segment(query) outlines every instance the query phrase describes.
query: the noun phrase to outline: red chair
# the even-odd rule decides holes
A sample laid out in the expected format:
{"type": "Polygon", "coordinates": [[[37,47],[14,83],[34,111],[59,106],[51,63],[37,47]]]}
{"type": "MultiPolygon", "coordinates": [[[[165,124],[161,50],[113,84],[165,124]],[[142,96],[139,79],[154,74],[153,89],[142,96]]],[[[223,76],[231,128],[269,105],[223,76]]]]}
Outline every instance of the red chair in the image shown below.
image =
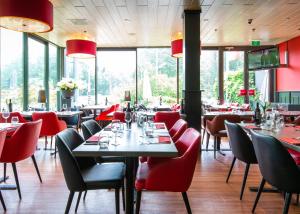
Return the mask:
{"type": "MultiPolygon", "coordinates": [[[[51,138],[51,146],[50,146],[52,149],[52,142],[53,136],[54,136],[58,133],[67,128],[67,125],[65,121],[61,120],[58,119],[57,115],[53,112],[35,112],[32,114],[32,118],[34,122],[35,121],[42,119],[42,126],[40,134],[40,137],[45,137],[45,151],[47,148],[47,136],[50,136],[51,138]]],[[[56,146],[55,148],[55,154],[56,152],[56,146]]]]}
{"type": "Polygon", "coordinates": [[[32,158],[33,162],[39,178],[39,179],[42,184],[42,181],[34,155],[38,141],[42,125],[42,120],[32,122],[28,122],[19,127],[10,138],[6,138],[2,154],[0,158],[0,162],[4,163],[4,171],[6,171],[6,164],[11,162],[12,166],[14,175],[20,200],[21,198],[21,193],[16,166],[16,162],[24,160],[30,157],[32,158]]]}
{"type": "MultiPolygon", "coordinates": [[[[29,122],[18,112],[10,112],[10,115],[8,119],[7,120],[8,124],[9,123],[11,122],[11,118],[15,116],[18,117],[19,121],[19,123],[24,123],[29,122]]],[[[5,119],[2,117],[2,113],[0,113],[0,123],[5,123],[5,119]]]]}
{"type": "Polygon", "coordinates": [[[185,120],[181,119],[179,119],[172,127],[169,131],[169,133],[173,141],[173,142],[177,142],[177,141],[188,127],[187,122],[185,120]]]}
{"type": "Polygon", "coordinates": [[[112,118],[107,115],[115,111],[115,107],[116,109],[115,105],[112,105],[112,106],[102,111],[95,119],[95,120],[100,121],[111,121],[112,118]]]}
{"type": "Polygon", "coordinates": [[[181,107],[179,104],[174,104],[171,108],[172,111],[180,111],[181,107]]]}
{"type": "MultiPolygon", "coordinates": [[[[0,130],[0,156],[1,156],[3,149],[6,136],[6,131],[4,130],[0,130]]],[[[6,212],[6,208],[4,200],[0,189],[0,200],[3,208],[6,212]]]]}
{"type": "Polygon", "coordinates": [[[113,117],[112,120],[120,120],[120,122],[125,123],[125,113],[124,112],[116,111],[113,113],[113,117]]]}
{"type": "Polygon", "coordinates": [[[191,209],[188,201],[187,192],[191,184],[195,168],[199,152],[200,144],[200,136],[199,132],[192,128],[188,128],[179,139],[176,144],[178,150],[179,156],[175,158],[149,158],[148,162],[141,163],[138,168],[135,185],[137,191],[136,208],[136,214],[140,213],[139,212],[141,199],[142,190],[158,191],[181,192],[187,209],[188,213],[191,213],[191,209]],[[160,159],[160,162],[155,160],[160,159]]]}
{"type": "Polygon", "coordinates": [[[179,112],[167,111],[160,111],[162,112],[157,112],[155,115],[154,122],[161,122],[165,123],[168,130],[170,130],[175,123],[180,119],[180,115],[179,112]]]}

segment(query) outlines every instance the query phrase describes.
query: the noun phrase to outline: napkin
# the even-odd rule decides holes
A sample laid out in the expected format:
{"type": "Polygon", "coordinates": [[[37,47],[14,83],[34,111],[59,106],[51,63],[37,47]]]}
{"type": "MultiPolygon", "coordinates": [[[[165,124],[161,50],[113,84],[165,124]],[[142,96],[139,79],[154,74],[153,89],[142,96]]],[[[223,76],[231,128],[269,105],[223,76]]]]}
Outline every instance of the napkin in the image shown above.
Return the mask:
{"type": "Polygon", "coordinates": [[[165,128],[164,124],[155,124],[155,128],[158,129],[164,129],[165,128]]]}
{"type": "Polygon", "coordinates": [[[255,130],[261,130],[261,128],[254,125],[246,125],[245,128],[255,130]]]}
{"type": "Polygon", "coordinates": [[[171,143],[170,137],[168,136],[159,136],[158,139],[158,143],[164,143],[168,144],[171,143]]]}
{"type": "Polygon", "coordinates": [[[98,142],[102,137],[103,136],[99,136],[98,134],[96,135],[94,135],[90,137],[90,138],[85,141],[89,142],[98,142]]]}
{"type": "Polygon", "coordinates": [[[280,140],[286,142],[290,144],[296,145],[300,145],[300,140],[294,138],[286,137],[281,137],[280,140]]]}

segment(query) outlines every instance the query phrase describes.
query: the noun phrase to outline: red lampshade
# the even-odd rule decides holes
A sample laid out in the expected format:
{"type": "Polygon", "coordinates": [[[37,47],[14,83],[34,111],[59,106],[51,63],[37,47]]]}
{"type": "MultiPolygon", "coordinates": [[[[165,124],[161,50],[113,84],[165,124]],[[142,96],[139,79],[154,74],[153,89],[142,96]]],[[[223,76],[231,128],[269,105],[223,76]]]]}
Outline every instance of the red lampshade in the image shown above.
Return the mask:
{"type": "Polygon", "coordinates": [[[178,58],[182,57],[183,49],[183,39],[176,39],[178,40],[174,40],[171,42],[172,56],[178,58]]]}
{"type": "Polygon", "coordinates": [[[239,92],[238,96],[246,96],[247,92],[248,91],[244,89],[240,89],[239,92]]]}
{"type": "Polygon", "coordinates": [[[66,55],[70,57],[81,58],[94,58],[96,55],[96,43],[92,41],[87,40],[75,39],[73,40],[68,40],[66,44],[66,55]]]}
{"type": "Polygon", "coordinates": [[[0,26],[8,29],[17,31],[26,32],[37,33],[48,32],[53,29],[53,7],[52,3],[48,0],[0,0],[0,26]]]}
{"type": "Polygon", "coordinates": [[[254,96],[255,94],[255,89],[249,89],[248,92],[249,97],[250,96],[254,96]]]}

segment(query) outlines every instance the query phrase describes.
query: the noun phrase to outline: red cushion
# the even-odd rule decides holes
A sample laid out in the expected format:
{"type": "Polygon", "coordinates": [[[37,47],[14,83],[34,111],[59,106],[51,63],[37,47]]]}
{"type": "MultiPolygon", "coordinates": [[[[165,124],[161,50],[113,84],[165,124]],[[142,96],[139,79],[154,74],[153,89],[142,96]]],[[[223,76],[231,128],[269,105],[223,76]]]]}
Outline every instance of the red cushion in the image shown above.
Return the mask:
{"type": "Polygon", "coordinates": [[[299,164],[300,166],[300,152],[294,151],[296,150],[288,149],[288,151],[298,166],[299,164]]]}

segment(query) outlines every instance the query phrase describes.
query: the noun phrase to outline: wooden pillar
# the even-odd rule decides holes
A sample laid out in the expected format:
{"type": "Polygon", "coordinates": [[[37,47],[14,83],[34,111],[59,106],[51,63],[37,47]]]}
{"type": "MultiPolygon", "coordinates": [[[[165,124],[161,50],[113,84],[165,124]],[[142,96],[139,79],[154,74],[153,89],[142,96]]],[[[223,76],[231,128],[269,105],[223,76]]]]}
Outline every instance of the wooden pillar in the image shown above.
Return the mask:
{"type": "Polygon", "coordinates": [[[200,16],[201,10],[185,10],[183,14],[184,34],[183,44],[184,60],[185,86],[183,91],[185,104],[184,107],[186,115],[186,119],[190,127],[200,130],[201,124],[201,102],[200,79],[200,16]]]}

